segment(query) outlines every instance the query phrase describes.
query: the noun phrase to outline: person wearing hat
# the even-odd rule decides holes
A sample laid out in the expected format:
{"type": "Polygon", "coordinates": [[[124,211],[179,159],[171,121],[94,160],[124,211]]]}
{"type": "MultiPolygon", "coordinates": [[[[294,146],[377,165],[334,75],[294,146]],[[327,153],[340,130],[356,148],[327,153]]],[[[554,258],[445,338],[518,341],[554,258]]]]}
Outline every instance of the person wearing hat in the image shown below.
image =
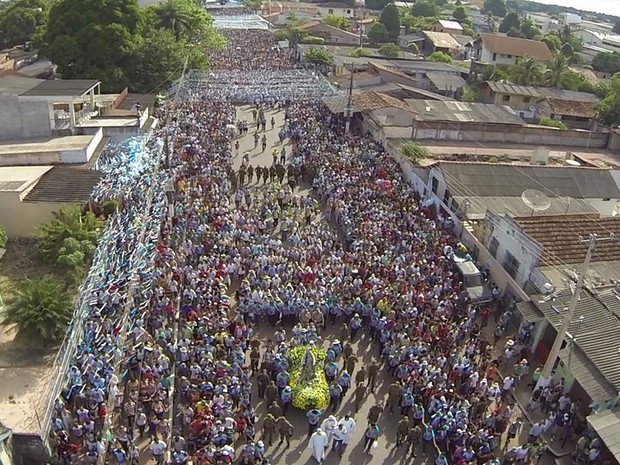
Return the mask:
{"type": "Polygon", "coordinates": [[[407,437],[408,445],[406,453],[411,453],[412,457],[416,458],[416,450],[422,436],[422,430],[419,424],[415,424],[409,429],[407,437]]]}
{"type": "Polygon", "coordinates": [[[321,428],[317,428],[311,435],[309,443],[309,447],[312,451],[312,455],[317,462],[321,464],[325,458],[326,454],[326,450],[329,444],[327,436],[325,432],[323,432],[321,428]]]}
{"type": "Polygon", "coordinates": [[[380,367],[379,366],[376,362],[375,360],[372,360],[368,368],[368,379],[367,388],[368,386],[370,388],[370,392],[374,393],[376,382],[380,367]]]}
{"type": "Polygon", "coordinates": [[[396,441],[395,446],[398,447],[403,444],[404,440],[406,439],[409,432],[410,426],[410,421],[408,415],[402,415],[397,425],[396,434],[396,441]]]}
{"type": "Polygon", "coordinates": [[[364,437],[364,452],[370,453],[373,445],[377,440],[377,439],[380,434],[381,430],[376,423],[370,423],[365,432],[364,437]]]}
{"type": "Polygon", "coordinates": [[[323,412],[317,408],[313,408],[308,411],[306,415],[308,422],[308,436],[312,435],[318,426],[321,417],[323,412]]]}
{"type": "Polygon", "coordinates": [[[282,410],[285,417],[289,409],[293,399],[293,394],[292,389],[291,387],[287,385],[282,391],[281,396],[282,410]]]}
{"type": "Polygon", "coordinates": [[[271,446],[273,441],[273,437],[275,433],[276,429],[276,420],[273,415],[267,414],[263,421],[262,430],[261,428],[262,435],[262,439],[267,442],[268,445],[271,446]]]}
{"type": "Polygon", "coordinates": [[[351,331],[351,335],[350,340],[353,341],[356,339],[358,333],[361,328],[363,323],[362,319],[358,313],[355,313],[350,323],[351,331]]]}

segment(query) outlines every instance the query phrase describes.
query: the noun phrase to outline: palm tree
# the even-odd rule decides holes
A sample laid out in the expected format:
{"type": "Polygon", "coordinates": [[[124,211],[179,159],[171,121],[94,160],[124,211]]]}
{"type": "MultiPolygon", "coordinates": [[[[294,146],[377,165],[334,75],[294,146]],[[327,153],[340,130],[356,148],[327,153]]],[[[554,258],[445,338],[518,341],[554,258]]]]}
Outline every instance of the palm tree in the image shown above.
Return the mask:
{"type": "Polygon", "coordinates": [[[510,75],[513,81],[517,84],[537,86],[541,84],[543,76],[543,70],[539,62],[531,58],[527,58],[520,59],[517,63],[511,70],[510,75]]]}
{"type": "Polygon", "coordinates": [[[16,328],[18,336],[22,336],[34,341],[42,341],[44,347],[48,347],[48,343],[58,341],[63,337],[72,318],[73,309],[71,299],[62,282],[52,276],[44,277],[25,281],[15,297],[6,306],[3,313],[4,317],[1,325],[16,328]]]}
{"type": "Polygon", "coordinates": [[[168,0],[164,3],[158,5],[157,10],[158,22],[157,27],[168,29],[173,31],[177,40],[178,40],[183,36],[189,36],[192,31],[192,19],[185,6],[180,0],[168,0]]]}
{"type": "Polygon", "coordinates": [[[570,87],[571,85],[571,80],[572,76],[569,69],[569,62],[567,58],[560,53],[556,53],[553,59],[549,64],[543,76],[543,81],[546,86],[553,87],[560,89],[570,87]]]}

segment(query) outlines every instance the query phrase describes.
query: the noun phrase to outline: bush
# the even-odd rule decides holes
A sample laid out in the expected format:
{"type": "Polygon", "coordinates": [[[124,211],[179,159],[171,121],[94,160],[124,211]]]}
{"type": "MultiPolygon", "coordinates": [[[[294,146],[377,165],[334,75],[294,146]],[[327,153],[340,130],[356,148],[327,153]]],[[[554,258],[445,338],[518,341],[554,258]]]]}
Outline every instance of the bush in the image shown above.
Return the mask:
{"type": "Polygon", "coordinates": [[[306,44],[310,44],[321,45],[325,43],[325,39],[321,37],[313,36],[308,36],[302,39],[302,43],[306,44]]]}
{"type": "Polygon", "coordinates": [[[274,38],[279,41],[289,40],[289,31],[286,29],[278,29],[273,32],[274,38]]]}
{"type": "Polygon", "coordinates": [[[428,149],[418,142],[410,141],[404,143],[400,146],[400,150],[406,158],[415,163],[419,162],[419,161],[428,157],[428,149]]]}
{"type": "Polygon", "coordinates": [[[361,47],[353,50],[349,55],[349,56],[358,58],[361,57],[370,57],[374,56],[374,55],[373,51],[368,49],[362,48],[361,47]]]}
{"type": "Polygon", "coordinates": [[[400,52],[400,47],[397,45],[393,43],[386,43],[379,49],[379,53],[382,55],[389,57],[398,57],[400,52]]]}
{"type": "Polygon", "coordinates": [[[303,371],[302,366],[302,362],[307,346],[300,345],[290,350],[289,355],[290,372],[291,374],[290,383],[293,393],[293,398],[292,403],[294,407],[301,409],[305,412],[313,408],[317,408],[323,411],[329,404],[329,387],[324,370],[324,364],[327,354],[323,348],[317,347],[311,347],[311,350],[314,355],[316,360],[314,377],[310,380],[302,378],[303,371]]]}
{"type": "Polygon", "coordinates": [[[0,249],[5,249],[8,242],[8,236],[5,229],[1,226],[0,227],[0,249]]]}
{"type": "Polygon", "coordinates": [[[452,58],[447,54],[443,52],[434,52],[428,57],[428,61],[441,62],[450,64],[451,62],[452,64],[452,58]]]}
{"type": "Polygon", "coordinates": [[[106,219],[115,214],[118,206],[118,202],[115,200],[109,200],[105,202],[104,203],[102,207],[103,215],[106,219]]]}
{"type": "Polygon", "coordinates": [[[544,117],[546,118],[541,118],[539,125],[542,126],[556,128],[561,130],[565,130],[568,128],[567,127],[563,122],[556,120],[552,118],[548,118],[544,117]]]}

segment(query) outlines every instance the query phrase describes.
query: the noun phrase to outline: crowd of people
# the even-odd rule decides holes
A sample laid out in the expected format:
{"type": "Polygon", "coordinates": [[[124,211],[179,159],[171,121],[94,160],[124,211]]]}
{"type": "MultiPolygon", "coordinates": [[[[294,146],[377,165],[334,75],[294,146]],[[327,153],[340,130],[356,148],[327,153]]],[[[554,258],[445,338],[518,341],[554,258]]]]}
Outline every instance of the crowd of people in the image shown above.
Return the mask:
{"type": "MultiPolygon", "coordinates": [[[[526,428],[510,394],[523,375],[498,377],[498,365],[518,355],[497,359],[483,330],[482,312],[462,298],[462,284],[443,250],[458,247],[450,227],[423,207],[397,165],[369,135],[345,131],[344,119],[330,114],[316,95],[293,99],[289,90],[270,91],[270,80],[255,84],[258,94],[242,88],[252,70],[269,77],[299,71],[267,31],[230,30],[226,50],[210,57],[216,76],[236,76],[224,93],[194,80],[163,108],[167,123],[148,144],[143,156],[131,148],[110,154],[106,177],[95,194],[96,201],[121,197],[119,213],[110,220],[87,287],[85,338],[71,372],[71,386],[58,404],[54,423],[60,457],[68,464],[78,448],[94,464],[107,452],[113,464],[139,463],[141,453],[151,454],[156,462],[207,464],[234,463],[266,465],[274,449],[290,446],[294,431],[288,352],[297,345],[320,344],[328,350],[324,370],[329,383],[329,407],[310,406],[306,413],[310,453],[321,464],[330,448],[341,458],[357,428],[364,431],[362,449],[371,454],[387,424],[396,424],[396,437],[387,439],[409,456],[431,453],[436,465],[494,464],[540,458],[545,446],[541,432],[531,431],[527,442],[503,455],[501,451],[526,428]],[[246,162],[242,179],[233,166],[235,129],[239,120],[233,102],[285,108],[284,128],[269,127],[293,148],[275,156],[273,162],[295,172],[313,188],[305,195],[281,176],[250,177],[246,162]],[[342,413],[344,398],[354,399],[355,412],[370,405],[366,420],[342,413]],[[363,340],[371,362],[361,363],[354,345],[363,340]],[[383,379],[386,399],[374,398],[383,379]],[[140,440],[149,438],[148,453],[139,448],[140,440]],[[265,403],[266,413],[258,415],[258,403],[265,403]],[[175,192],[163,189],[170,178],[175,192]]],[[[554,383],[540,393],[558,431],[571,431],[578,407],[554,383]]],[[[240,125],[258,131],[257,120],[240,125]]],[[[598,448],[590,442],[582,448],[598,448]]]]}

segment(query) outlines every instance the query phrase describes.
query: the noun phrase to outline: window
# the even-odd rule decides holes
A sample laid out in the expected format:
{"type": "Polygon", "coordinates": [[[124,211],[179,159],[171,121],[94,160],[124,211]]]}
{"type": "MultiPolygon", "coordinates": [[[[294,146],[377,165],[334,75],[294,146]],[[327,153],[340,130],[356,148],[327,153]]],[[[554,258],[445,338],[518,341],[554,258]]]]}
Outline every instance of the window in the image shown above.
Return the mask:
{"type": "Polygon", "coordinates": [[[433,176],[432,183],[432,192],[436,194],[438,189],[438,178],[434,177],[433,176]]]}
{"type": "Polygon", "coordinates": [[[444,193],[443,201],[444,205],[446,205],[449,209],[449,204],[451,196],[450,195],[449,191],[446,189],[444,193]]]}
{"type": "Polygon", "coordinates": [[[334,10],[330,8],[328,11],[328,14],[334,14],[334,10]]]}
{"type": "Polygon", "coordinates": [[[604,198],[601,200],[605,201],[609,201],[612,199],[608,198],[604,198]]]}
{"type": "Polygon", "coordinates": [[[349,9],[347,9],[346,12],[347,14],[351,14],[351,10],[349,9]]]}
{"type": "Polygon", "coordinates": [[[499,241],[494,237],[492,237],[489,246],[489,253],[494,257],[496,257],[499,245],[499,241]]]}
{"type": "Polygon", "coordinates": [[[507,57],[506,58],[510,59],[513,57],[511,56],[513,55],[509,54],[505,56],[507,57]]]}
{"type": "Polygon", "coordinates": [[[529,103],[531,99],[530,97],[524,97],[523,99],[523,103],[529,103]]]}
{"type": "Polygon", "coordinates": [[[507,252],[505,257],[503,266],[504,268],[512,278],[516,278],[520,265],[519,261],[509,252],[507,252]]]}
{"type": "Polygon", "coordinates": [[[497,53],[493,53],[492,60],[492,61],[496,61],[497,57],[497,53]]]}
{"type": "Polygon", "coordinates": [[[503,94],[502,99],[504,102],[509,102],[510,100],[510,95],[504,95],[503,94]]]}

